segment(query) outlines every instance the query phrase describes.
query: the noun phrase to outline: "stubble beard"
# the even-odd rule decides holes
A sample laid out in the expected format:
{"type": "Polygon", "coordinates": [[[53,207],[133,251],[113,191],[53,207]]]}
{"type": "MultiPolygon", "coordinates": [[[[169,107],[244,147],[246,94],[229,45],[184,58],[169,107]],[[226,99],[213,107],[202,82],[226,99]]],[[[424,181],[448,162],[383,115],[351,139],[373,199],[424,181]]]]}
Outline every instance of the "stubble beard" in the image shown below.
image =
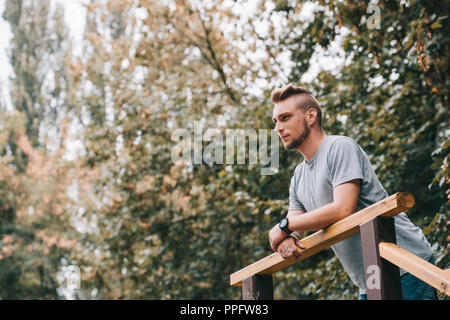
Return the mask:
{"type": "Polygon", "coordinates": [[[298,149],[303,143],[309,135],[310,131],[311,130],[307,124],[306,120],[304,118],[303,123],[303,132],[300,136],[289,143],[284,145],[285,149],[287,150],[298,149]]]}

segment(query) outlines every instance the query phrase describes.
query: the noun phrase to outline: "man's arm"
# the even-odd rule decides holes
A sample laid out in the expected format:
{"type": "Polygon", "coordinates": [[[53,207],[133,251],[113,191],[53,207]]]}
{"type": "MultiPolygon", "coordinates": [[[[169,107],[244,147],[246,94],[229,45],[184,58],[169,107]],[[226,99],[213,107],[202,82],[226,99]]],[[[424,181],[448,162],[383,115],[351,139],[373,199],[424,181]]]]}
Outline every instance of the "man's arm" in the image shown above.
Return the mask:
{"type": "MultiPolygon", "coordinates": [[[[288,219],[295,216],[305,213],[307,211],[301,210],[289,210],[287,216],[288,219]]],[[[299,240],[303,237],[301,232],[296,232],[295,230],[292,234],[292,236],[293,236],[299,240]]]]}
{"type": "MultiPolygon", "coordinates": [[[[360,188],[360,179],[355,179],[339,185],[333,189],[333,202],[316,209],[312,211],[300,214],[294,214],[300,212],[294,211],[290,216],[288,213],[288,218],[289,222],[288,226],[290,230],[300,233],[307,231],[314,231],[322,229],[350,215],[354,212],[359,194],[360,188]]],[[[269,231],[269,239],[272,249],[276,251],[277,246],[287,235],[276,225],[269,231]]]]}
{"type": "MultiPolygon", "coordinates": [[[[276,251],[280,253],[283,258],[288,259],[296,257],[300,257],[301,253],[299,249],[303,250],[307,248],[299,241],[302,237],[301,233],[293,231],[290,236],[283,239],[276,247],[276,251]]],[[[288,219],[294,216],[307,212],[303,210],[289,210],[287,216],[288,219]]]]}
{"type": "Polygon", "coordinates": [[[295,215],[289,218],[289,229],[298,232],[309,231],[316,231],[324,228],[354,213],[360,189],[360,179],[355,179],[337,186],[333,191],[333,202],[309,212],[299,215],[295,215]]]}

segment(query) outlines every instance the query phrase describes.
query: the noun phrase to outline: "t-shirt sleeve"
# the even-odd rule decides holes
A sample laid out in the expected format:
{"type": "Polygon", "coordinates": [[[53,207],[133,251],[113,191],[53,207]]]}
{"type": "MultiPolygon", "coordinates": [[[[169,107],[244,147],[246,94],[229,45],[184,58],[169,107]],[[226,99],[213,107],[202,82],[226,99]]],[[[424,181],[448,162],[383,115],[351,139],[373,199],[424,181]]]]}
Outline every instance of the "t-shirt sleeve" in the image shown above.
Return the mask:
{"type": "Polygon", "coordinates": [[[363,174],[364,168],[363,154],[356,142],[349,139],[340,139],[334,143],[328,157],[328,164],[333,188],[343,183],[356,179],[360,179],[364,180],[363,174]]]}
{"type": "Polygon", "coordinates": [[[291,179],[289,191],[289,211],[294,210],[301,210],[306,211],[306,210],[301,202],[299,201],[296,190],[297,191],[295,173],[294,175],[291,179]]]}

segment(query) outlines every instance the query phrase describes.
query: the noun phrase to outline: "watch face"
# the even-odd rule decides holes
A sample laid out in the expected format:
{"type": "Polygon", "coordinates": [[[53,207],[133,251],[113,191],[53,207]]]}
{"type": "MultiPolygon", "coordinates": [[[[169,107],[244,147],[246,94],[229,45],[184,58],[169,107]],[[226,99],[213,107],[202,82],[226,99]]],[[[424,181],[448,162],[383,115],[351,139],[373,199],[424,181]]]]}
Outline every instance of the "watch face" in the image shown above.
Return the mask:
{"type": "Polygon", "coordinates": [[[284,220],[281,220],[280,226],[281,228],[285,228],[287,225],[287,221],[288,223],[287,219],[282,219],[284,220]]]}

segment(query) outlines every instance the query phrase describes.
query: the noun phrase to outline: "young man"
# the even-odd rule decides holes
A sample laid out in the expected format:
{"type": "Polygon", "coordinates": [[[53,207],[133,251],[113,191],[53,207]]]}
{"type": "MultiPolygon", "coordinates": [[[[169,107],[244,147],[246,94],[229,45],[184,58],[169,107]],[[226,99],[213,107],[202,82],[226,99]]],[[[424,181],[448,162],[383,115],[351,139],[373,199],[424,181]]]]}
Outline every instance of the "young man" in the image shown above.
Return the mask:
{"type": "MultiPolygon", "coordinates": [[[[275,128],[287,150],[297,149],[306,159],[296,167],[289,189],[290,199],[289,211],[286,217],[270,230],[269,239],[272,250],[279,253],[286,259],[299,256],[305,247],[299,240],[299,234],[305,231],[314,231],[322,229],[388,196],[378,179],[365,152],[353,139],[343,136],[327,136],[322,129],[322,113],[318,101],[303,88],[290,85],[272,92],[272,100],[274,104],[273,117],[275,128]]],[[[360,290],[360,299],[366,299],[366,292],[360,233],[331,246],[338,257],[349,277],[360,290]]],[[[421,229],[413,225],[405,213],[400,213],[395,218],[397,244],[421,258],[432,262],[432,250],[421,229]]],[[[401,269],[400,272],[404,299],[436,299],[435,289],[401,269]]]]}

